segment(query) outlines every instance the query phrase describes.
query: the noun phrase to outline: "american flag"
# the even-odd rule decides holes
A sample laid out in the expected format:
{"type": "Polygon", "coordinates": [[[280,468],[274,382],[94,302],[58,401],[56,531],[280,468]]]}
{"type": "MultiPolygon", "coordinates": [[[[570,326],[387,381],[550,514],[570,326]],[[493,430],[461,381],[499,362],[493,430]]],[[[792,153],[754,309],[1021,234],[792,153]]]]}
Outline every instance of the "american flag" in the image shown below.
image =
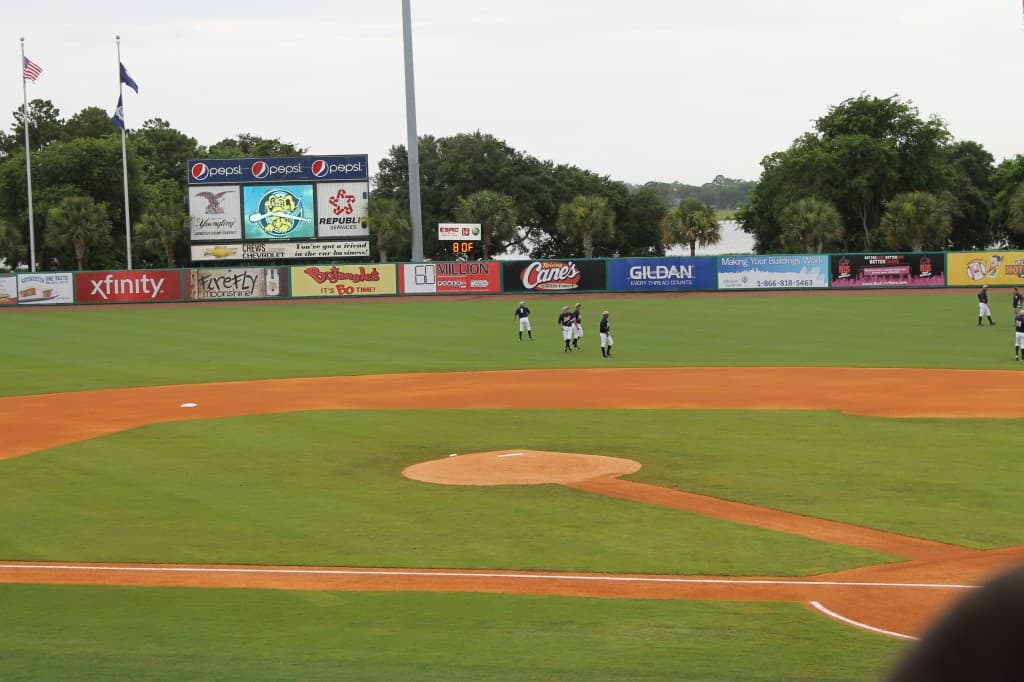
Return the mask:
{"type": "Polygon", "coordinates": [[[23,77],[32,81],[35,82],[36,80],[43,71],[42,67],[36,64],[26,57],[23,57],[23,77]]]}

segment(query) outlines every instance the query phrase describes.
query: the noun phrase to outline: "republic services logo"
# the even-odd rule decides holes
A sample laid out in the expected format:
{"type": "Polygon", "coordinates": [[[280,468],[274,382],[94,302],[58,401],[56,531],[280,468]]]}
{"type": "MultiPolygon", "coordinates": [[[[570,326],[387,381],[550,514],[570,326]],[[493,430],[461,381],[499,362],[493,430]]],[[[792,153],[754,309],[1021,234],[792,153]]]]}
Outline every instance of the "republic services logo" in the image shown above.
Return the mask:
{"type": "Polygon", "coordinates": [[[262,196],[258,204],[258,213],[254,213],[248,216],[249,222],[257,224],[261,230],[269,237],[285,237],[297,228],[302,222],[312,222],[311,218],[305,217],[301,197],[285,189],[279,188],[267,192],[262,196]]]}
{"type": "Polygon", "coordinates": [[[339,215],[346,214],[351,215],[354,210],[354,205],[356,198],[353,194],[348,194],[343,188],[338,190],[336,194],[328,200],[332,207],[332,211],[334,215],[339,215]]]}

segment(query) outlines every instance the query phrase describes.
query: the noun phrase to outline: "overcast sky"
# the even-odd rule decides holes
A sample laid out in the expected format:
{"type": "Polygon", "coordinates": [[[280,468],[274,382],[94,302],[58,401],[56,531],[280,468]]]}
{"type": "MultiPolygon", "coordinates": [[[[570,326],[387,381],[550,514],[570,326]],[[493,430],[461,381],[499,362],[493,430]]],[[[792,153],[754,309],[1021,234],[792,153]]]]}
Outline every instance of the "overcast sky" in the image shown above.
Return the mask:
{"type": "MultiPolygon", "coordinates": [[[[978,141],[999,160],[1024,152],[1021,121],[1024,114],[1024,22],[1020,0],[515,0],[412,0],[418,133],[443,136],[480,130],[540,159],[574,165],[633,184],[653,180],[703,184],[718,175],[756,180],[763,156],[787,147],[833,105],[861,94],[909,98],[924,117],[941,116],[955,138],[978,141]]],[[[50,99],[67,118],[88,105],[113,110],[118,96],[116,34],[121,36],[121,58],[140,87],[140,94],[125,90],[125,115],[130,129],[158,116],[206,146],[243,132],[290,141],[314,154],[368,154],[373,171],[392,145],[406,144],[401,0],[366,0],[126,2],[49,0],[8,4],[0,32],[9,57],[0,95],[1,126],[8,130],[22,101],[19,37],[25,37],[25,54],[45,70],[36,83],[28,82],[28,98],[50,99]]]]}

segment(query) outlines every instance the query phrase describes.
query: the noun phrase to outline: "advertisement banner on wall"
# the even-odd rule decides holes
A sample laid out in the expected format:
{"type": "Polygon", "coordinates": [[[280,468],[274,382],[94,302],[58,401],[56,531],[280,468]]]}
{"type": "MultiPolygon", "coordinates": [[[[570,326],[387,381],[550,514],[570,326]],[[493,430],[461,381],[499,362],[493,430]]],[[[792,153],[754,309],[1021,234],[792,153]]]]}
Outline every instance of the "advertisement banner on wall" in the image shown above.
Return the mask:
{"type": "Polygon", "coordinates": [[[369,257],[369,240],[340,240],[334,241],[271,242],[271,241],[191,245],[191,257],[193,261],[229,261],[244,260],[248,261],[294,259],[330,259],[346,257],[369,257]]]}
{"type": "Polygon", "coordinates": [[[717,270],[718,289],[769,289],[828,288],[829,256],[812,254],[801,255],[762,255],[724,256],[718,257],[717,270]]]}
{"type": "Polygon", "coordinates": [[[270,185],[266,186],[243,186],[243,211],[244,237],[248,240],[301,239],[314,237],[314,226],[315,218],[313,185],[270,185]]]}
{"type": "Polygon", "coordinates": [[[504,285],[504,290],[511,292],[530,292],[549,293],[606,290],[607,284],[605,262],[594,260],[552,259],[548,260],[503,261],[502,266],[504,285]]]}
{"type": "Polygon", "coordinates": [[[181,272],[176,270],[135,270],[127,271],[75,273],[76,300],[81,303],[116,303],[135,302],[176,301],[181,299],[181,272]]]}
{"type": "Polygon", "coordinates": [[[290,268],[291,284],[293,295],[297,297],[336,297],[393,295],[397,293],[396,273],[396,264],[374,264],[355,266],[300,266],[290,268]]]}
{"type": "Polygon", "coordinates": [[[609,261],[609,288],[614,291],[668,291],[691,290],[713,290],[716,285],[716,263],[714,257],[676,257],[674,258],[630,258],[609,261]]]}
{"type": "Polygon", "coordinates": [[[190,271],[186,279],[184,298],[194,300],[221,300],[275,298],[288,296],[288,268],[210,268],[190,271]]]}
{"type": "Polygon", "coordinates": [[[404,294],[459,294],[492,293],[501,292],[500,265],[494,262],[451,262],[449,263],[429,263],[405,264],[399,269],[400,281],[400,292],[404,294]]]}
{"type": "Polygon", "coordinates": [[[831,257],[831,270],[832,288],[852,287],[937,287],[945,285],[944,253],[940,252],[905,254],[898,253],[866,254],[838,254],[831,257]]]}
{"type": "Polygon", "coordinates": [[[193,159],[188,161],[188,184],[193,185],[205,185],[231,183],[274,183],[310,181],[344,181],[369,180],[369,167],[367,154],[347,155],[214,159],[193,159]]]}
{"type": "Polygon", "coordinates": [[[365,237],[369,235],[367,222],[369,182],[360,183],[324,183],[316,185],[317,201],[317,235],[322,238],[365,237]]]}
{"type": "Polygon", "coordinates": [[[997,285],[1024,286],[1024,251],[1002,250],[970,253],[947,253],[947,277],[949,285],[979,285],[984,284],[997,285]]]}
{"type": "Polygon", "coordinates": [[[74,287],[72,273],[30,273],[28,274],[19,274],[17,278],[17,291],[18,303],[31,305],[36,304],[53,305],[74,303],[74,287]]]}
{"type": "Polygon", "coordinates": [[[225,186],[189,187],[188,192],[189,198],[190,236],[193,241],[224,240],[238,240],[242,238],[241,201],[241,187],[236,185],[225,186]]]}
{"type": "Polygon", "coordinates": [[[17,275],[13,274],[0,274],[0,305],[14,305],[18,302],[17,279],[17,275]]]}

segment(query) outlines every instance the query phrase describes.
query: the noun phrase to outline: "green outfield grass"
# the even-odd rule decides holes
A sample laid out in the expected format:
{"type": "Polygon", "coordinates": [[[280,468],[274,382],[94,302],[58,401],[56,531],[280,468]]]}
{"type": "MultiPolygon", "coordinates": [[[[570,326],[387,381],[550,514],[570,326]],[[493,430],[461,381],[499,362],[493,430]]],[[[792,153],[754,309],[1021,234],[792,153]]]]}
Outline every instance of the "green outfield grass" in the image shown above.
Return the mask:
{"type": "Polygon", "coordinates": [[[84,680],[382,680],[465,681],[604,680],[858,681],[877,678],[901,648],[897,643],[823,620],[798,605],[765,603],[613,600],[499,595],[318,592],[160,588],[127,588],[0,585],[0,603],[4,604],[4,635],[0,643],[0,677],[7,682],[84,680]]]}
{"type": "Polygon", "coordinates": [[[115,387],[347,374],[595,366],[603,364],[595,342],[600,310],[611,310],[618,366],[773,366],[800,365],[872,367],[1013,368],[1013,337],[1008,296],[998,291],[991,298],[998,326],[978,329],[972,291],[960,294],[843,292],[806,296],[677,296],[673,297],[535,296],[528,299],[537,341],[518,343],[512,314],[517,301],[508,297],[465,300],[407,299],[266,305],[129,306],[0,311],[0,333],[5,349],[5,371],[0,396],[115,387]],[[563,355],[555,319],[562,305],[582,301],[589,346],[580,355],[563,355]]]}
{"type": "MultiPolygon", "coordinates": [[[[407,481],[399,476],[403,466],[455,452],[524,448],[622,456],[643,462],[635,480],[984,549],[1024,543],[1018,515],[1021,428],[1014,420],[881,420],[822,411],[424,411],[315,412],[155,425],[0,462],[0,560],[155,561],[559,569],[743,575],[807,575],[896,558],[553,486],[458,488],[407,481]]],[[[89,588],[0,585],[4,637],[0,639],[0,679],[604,679],[852,680],[875,679],[904,645],[827,621],[797,605],[625,601],[488,596],[89,588]]],[[[956,294],[829,293],[816,296],[532,297],[536,342],[516,341],[512,298],[404,299],[275,305],[134,306],[0,311],[0,329],[6,353],[1,396],[114,387],[365,373],[608,366],[595,347],[599,310],[612,310],[618,366],[834,366],[1014,369],[1008,295],[991,296],[999,327],[977,329],[973,291],[956,294]],[[562,354],[554,318],[562,305],[582,301],[588,336],[583,354],[562,354]]]]}

